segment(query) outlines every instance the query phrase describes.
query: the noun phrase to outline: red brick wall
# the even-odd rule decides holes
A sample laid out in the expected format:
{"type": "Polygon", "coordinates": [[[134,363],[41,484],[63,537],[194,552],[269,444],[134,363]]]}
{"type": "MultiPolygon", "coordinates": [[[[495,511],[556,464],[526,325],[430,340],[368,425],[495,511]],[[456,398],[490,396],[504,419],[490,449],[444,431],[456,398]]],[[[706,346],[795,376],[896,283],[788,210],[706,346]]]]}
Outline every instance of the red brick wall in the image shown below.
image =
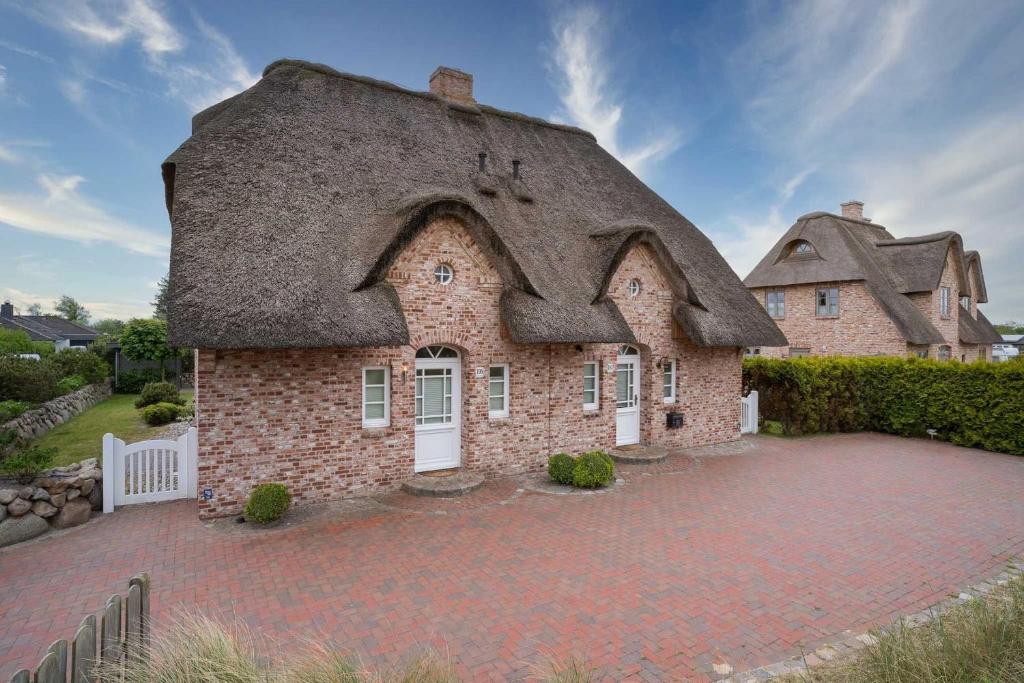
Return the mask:
{"type": "Polygon", "coordinates": [[[907,344],[895,325],[867,290],[862,282],[843,282],[788,286],[773,289],[757,288],[750,290],[763,307],[766,302],[766,291],[785,290],[785,318],[774,320],[790,343],[789,347],[762,347],[761,354],[771,357],[784,357],[789,355],[789,348],[809,348],[812,355],[907,355],[907,344]],[[817,317],[816,312],[816,292],[819,287],[839,287],[839,317],[817,317]]]}
{"type": "MultiPolygon", "coordinates": [[[[458,222],[444,219],[427,227],[398,257],[387,277],[398,292],[410,331],[410,346],[359,349],[199,350],[196,374],[200,454],[198,487],[213,489],[213,500],[200,502],[201,517],[236,514],[254,484],[269,481],[286,482],[299,504],[390,489],[414,472],[414,353],[422,345],[445,344],[458,348],[462,358],[462,466],[492,475],[542,469],[549,454],[615,446],[614,372],[606,371],[617,355],[617,345],[517,345],[508,340],[499,318],[500,277],[458,222]],[[361,369],[369,364],[389,366],[391,375],[391,419],[388,427],[363,428],[361,417],[361,369]],[[494,362],[510,364],[509,418],[489,419],[487,367],[494,362]],[[583,412],[583,362],[597,359],[601,370],[599,410],[583,412]],[[439,262],[451,265],[456,276],[450,285],[436,284],[432,271],[439,262]],[[485,377],[475,378],[474,369],[483,367],[485,377]]],[[[645,441],[682,446],[713,443],[738,438],[740,366],[738,349],[698,349],[671,322],[671,298],[653,255],[642,246],[629,254],[613,279],[609,294],[618,302],[642,343],[642,437],[645,441]],[[678,408],[686,414],[685,429],[665,430],[660,371],[654,365],[660,357],[677,357],[678,408]],[[633,276],[645,282],[641,296],[631,301],[623,288],[633,276]]]]}

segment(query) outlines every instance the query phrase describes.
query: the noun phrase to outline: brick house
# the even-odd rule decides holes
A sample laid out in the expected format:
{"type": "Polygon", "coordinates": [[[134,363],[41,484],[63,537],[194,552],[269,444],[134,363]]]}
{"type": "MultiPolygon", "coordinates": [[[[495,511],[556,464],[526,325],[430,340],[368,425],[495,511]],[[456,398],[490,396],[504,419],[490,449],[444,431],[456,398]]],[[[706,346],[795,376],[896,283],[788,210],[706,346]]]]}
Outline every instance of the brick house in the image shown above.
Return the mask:
{"type": "Polygon", "coordinates": [[[999,335],[977,306],[988,301],[980,257],[977,251],[965,251],[960,235],[952,231],[897,239],[884,227],[863,218],[863,203],[854,201],[843,204],[841,216],[820,211],[801,216],[743,281],[788,338],[789,346],[751,347],[747,353],[781,357],[807,355],[906,355],[967,361],[990,358],[991,345],[999,340],[999,335]]]}
{"type": "Polygon", "coordinates": [[[460,467],[492,475],[541,469],[549,455],[636,443],[685,446],[729,441],[739,436],[742,346],[785,343],[784,337],[703,234],[609,155],[585,131],[477,104],[469,74],[439,67],[425,93],[303,62],[278,61],[250,89],[195,116],[192,135],[162,166],[172,230],[169,329],[173,344],[195,348],[200,489],[212,489],[212,499],[199,501],[202,517],[236,513],[255,483],[286,482],[299,502],[386,491],[417,472],[460,467]],[[683,426],[668,430],[666,412],[682,412],[683,426]]]}

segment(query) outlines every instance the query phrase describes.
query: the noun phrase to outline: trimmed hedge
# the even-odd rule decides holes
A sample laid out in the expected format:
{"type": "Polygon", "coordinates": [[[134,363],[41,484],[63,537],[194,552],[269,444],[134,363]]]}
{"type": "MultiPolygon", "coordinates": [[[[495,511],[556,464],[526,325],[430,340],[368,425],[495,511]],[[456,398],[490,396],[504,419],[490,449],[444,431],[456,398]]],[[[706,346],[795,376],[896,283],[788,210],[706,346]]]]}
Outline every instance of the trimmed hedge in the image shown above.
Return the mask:
{"type": "Polygon", "coordinates": [[[182,406],[185,402],[175,385],[169,382],[156,382],[147,384],[143,387],[139,397],[134,404],[136,408],[141,408],[159,403],[170,403],[182,406]]]}
{"type": "Polygon", "coordinates": [[[907,436],[926,436],[928,428],[937,430],[937,437],[959,445],[1024,456],[1024,364],[979,362],[967,364],[912,358],[883,358],[812,357],[783,360],[748,357],[743,364],[743,389],[758,391],[761,417],[781,422],[787,435],[868,430],[907,436]]]}
{"type": "Polygon", "coordinates": [[[97,355],[80,349],[64,349],[41,361],[56,367],[59,377],[64,378],[75,376],[81,377],[87,385],[100,382],[110,375],[110,366],[101,358],[97,355]]]}
{"type": "Polygon", "coordinates": [[[284,484],[276,483],[259,484],[254,488],[244,508],[244,516],[247,521],[251,521],[261,524],[265,524],[278,519],[284,514],[290,505],[291,497],[287,488],[284,484]]]}
{"type": "Polygon", "coordinates": [[[162,381],[160,371],[156,369],[143,369],[141,370],[129,370],[120,372],[117,378],[115,389],[116,393],[129,394],[137,394],[141,392],[145,385],[162,381]]]}
{"type": "Polygon", "coordinates": [[[602,451],[592,451],[580,455],[576,460],[572,473],[572,485],[578,488],[597,488],[605,486],[612,482],[614,475],[614,465],[610,456],[602,451]]]}
{"type": "Polygon", "coordinates": [[[548,464],[548,473],[551,480],[559,484],[567,485],[571,485],[573,481],[573,470],[576,460],[571,455],[564,453],[559,453],[549,457],[548,464]]]}
{"type": "Polygon", "coordinates": [[[179,406],[173,403],[165,402],[161,402],[142,408],[142,415],[143,419],[149,426],[158,426],[171,423],[177,419],[179,412],[179,406]]]}

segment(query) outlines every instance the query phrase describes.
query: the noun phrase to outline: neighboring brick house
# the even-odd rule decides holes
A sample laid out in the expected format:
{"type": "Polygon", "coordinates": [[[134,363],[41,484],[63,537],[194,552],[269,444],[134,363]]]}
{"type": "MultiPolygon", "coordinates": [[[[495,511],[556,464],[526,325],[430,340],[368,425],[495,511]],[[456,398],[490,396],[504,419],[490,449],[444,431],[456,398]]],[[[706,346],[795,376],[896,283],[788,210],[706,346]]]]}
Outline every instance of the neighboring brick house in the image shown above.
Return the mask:
{"type": "Polygon", "coordinates": [[[991,345],[1001,338],[977,306],[988,301],[979,253],[964,250],[961,236],[953,231],[896,239],[885,228],[863,217],[863,203],[855,201],[842,204],[842,215],[817,212],[801,216],[743,281],[785,334],[790,345],[782,347],[750,347],[747,352],[775,357],[810,355],[906,355],[967,361],[990,358],[991,345]]]}
{"type": "Polygon", "coordinates": [[[195,116],[192,136],[163,165],[172,228],[169,325],[172,342],[197,349],[196,401],[199,436],[199,487],[212,490],[212,499],[199,501],[203,517],[236,513],[255,483],[284,481],[301,502],[388,490],[419,471],[461,467],[491,475],[541,469],[550,455],[633,443],[690,446],[734,440],[739,436],[742,346],[785,343],[785,339],[703,234],[615,160],[584,131],[476,104],[470,75],[439,67],[427,92],[414,91],[303,62],[272,63],[254,87],[195,116]],[[668,430],[665,413],[682,412],[683,426],[668,430]]]}

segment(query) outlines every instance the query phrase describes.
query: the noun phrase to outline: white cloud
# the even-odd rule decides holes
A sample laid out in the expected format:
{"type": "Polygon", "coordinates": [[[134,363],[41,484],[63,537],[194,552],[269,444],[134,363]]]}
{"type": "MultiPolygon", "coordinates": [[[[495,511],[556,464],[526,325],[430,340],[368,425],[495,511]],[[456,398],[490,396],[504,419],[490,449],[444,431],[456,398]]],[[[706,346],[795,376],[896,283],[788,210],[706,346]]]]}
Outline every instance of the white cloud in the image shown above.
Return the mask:
{"type": "Polygon", "coordinates": [[[42,173],[36,177],[41,193],[0,193],[0,222],[22,230],[85,243],[108,242],[129,251],[150,256],[166,257],[169,241],[165,235],[137,226],[116,217],[94,200],[82,194],[79,187],[86,179],[77,175],[61,175],[42,173]]]}
{"type": "Polygon", "coordinates": [[[679,131],[669,127],[656,133],[651,139],[637,147],[624,148],[619,139],[623,113],[622,105],[615,101],[608,85],[609,69],[603,55],[603,38],[600,30],[603,17],[595,7],[582,6],[566,14],[557,21],[554,28],[556,42],[554,60],[561,77],[559,97],[565,110],[558,115],[593,133],[601,145],[637,175],[641,175],[645,168],[675,151],[680,145],[679,131]]]}
{"type": "Polygon", "coordinates": [[[38,51],[6,40],[0,39],[0,47],[22,55],[52,64],[56,61],[51,57],[38,51]]]}
{"type": "MultiPolygon", "coordinates": [[[[193,111],[197,111],[246,89],[258,81],[259,75],[250,70],[230,39],[207,23],[195,11],[191,15],[198,39],[190,42],[183,31],[174,25],[156,0],[114,0],[106,3],[93,0],[55,1],[28,7],[25,11],[38,20],[90,43],[102,46],[136,45],[143,54],[145,67],[166,81],[168,94],[182,102],[193,111]]],[[[95,75],[80,67],[75,69],[78,77],[70,82],[78,83],[79,91],[68,90],[66,85],[61,86],[74,104],[81,105],[84,100],[83,79],[93,80],[118,90],[128,91],[125,84],[95,75]]],[[[100,119],[83,107],[82,112],[96,122],[100,119]]]]}
{"type": "MultiPolygon", "coordinates": [[[[149,302],[121,300],[117,301],[80,299],[80,303],[88,310],[93,321],[101,320],[107,318],[114,318],[125,320],[136,317],[147,318],[152,315],[152,308],[149,302]]],[[[53,305],[61,296],[57,293],[46,293],[30,292],[8,287],[0,291],[0,299],[9,300],[24,314],[29,306],[36,304],[40,305],[44,312],[52,312],[53,305]]]]}

